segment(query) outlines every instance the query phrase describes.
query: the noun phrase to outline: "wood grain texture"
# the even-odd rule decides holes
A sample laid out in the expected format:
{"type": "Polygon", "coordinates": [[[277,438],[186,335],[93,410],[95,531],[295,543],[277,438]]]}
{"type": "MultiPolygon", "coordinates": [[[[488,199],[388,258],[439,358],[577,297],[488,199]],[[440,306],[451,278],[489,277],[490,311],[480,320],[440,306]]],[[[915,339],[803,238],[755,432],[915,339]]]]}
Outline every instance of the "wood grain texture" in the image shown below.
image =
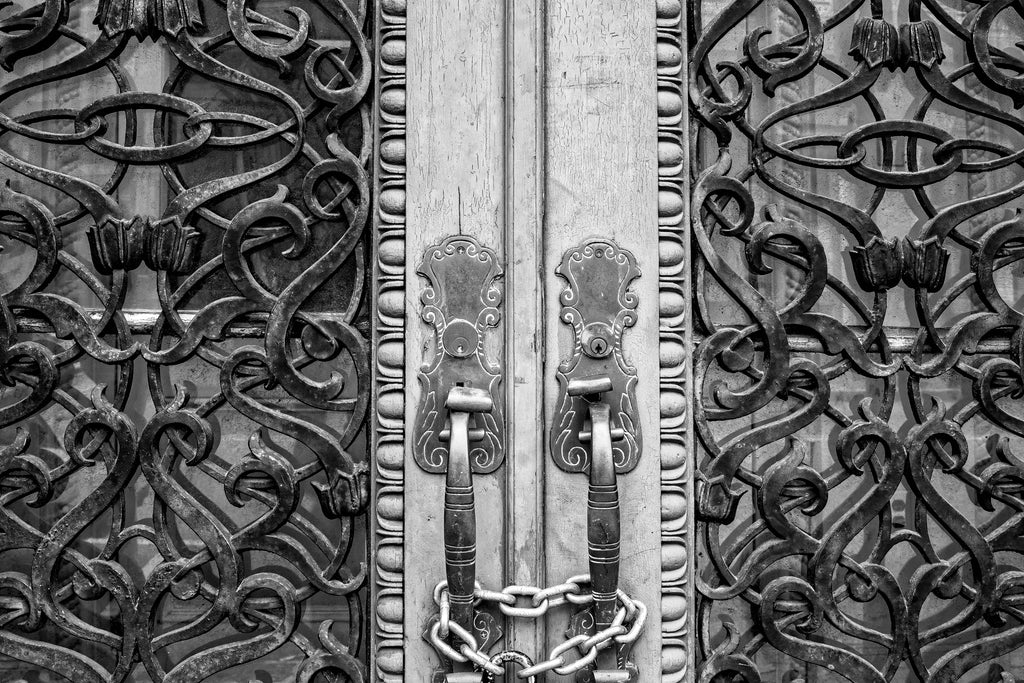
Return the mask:
{"type": "MultiPolygon", "coordinates": [[[[500,0],[436,0],[409,3],[408,60],[408,229],[406,247],[406,370],[405,412],[407,424],[412,424],[420,392],[415,373],[430,354],[433,330],[421,321],[419,296],[425,282],[414,272],[426,248],[453,234],[469,235],[495,250],[503,261],[505,123],[502,100],[505,74],[503,43],[504,3],[500,0]]],[[[431,597],[434,586],[444,578],[442,516],[444,477],[426,473],[412,463],[410,441],[406,442],[404,627],[405,635],[406,681],[428,681],[437,659],[421,635],[427,619],[438,611],[431,597]]],[[[502,575],[505,556],[504,475],[500,472],[474,477],[479,532],[477,577],[494,587],[502,575]]],[[[499,328],[490,357],[501,360],[505,354],[499,328]]]]}
{"type": "MultiPolygon", "coordinates": [[[[541,412],[546,381],[543,343],[545,308],[551,300],[545,297],[544,282],[539,276],[544,267],[543,221],[544,203],[544,164],[543,149],[545,118],[543,82],[544,55],[543,0],[517,0],[506,2],[505,44],[506,164],[505,245],[509,259],[506,283],[509,292],[506,321],[506,338],[508,342],[507,408],[510,421],[508,450],[506,514],[508,529],[505,584],[545,585],[544,481],[548,467],[545,456],[546,428],[541,412]]],[[[531,620],[513,620],[507,626],[506,649],[539,654],[544,648],[544,624],[531,620]]]]}
{"type": "MultiPolygon", "coordinates": [[[[611,239],[634,253],[643,274],[633,287],[640,298],[638,323],[625,334],[625,356],[638,370],[637,401],[645,446],[637,469],[619,478],[622,513],[622,547],[621,588],[650,607],[648,626],[633,652],[643,681],[654,680],[660,671],[660,584],[661,578],[659,418],[658,343],[659,337],[656,72],[655,49],[655,5],[627,0],[600,0],[584,4],[567,0],[547,1],[546,100],[546,185],[545,252],[550,264],[556,264],[566,250],[592,238],[611,239]]],[[[586,475],[568,474],[549,466],[546,476],[547,575],[551,581],[580,572],[586,564],[586,475]]],[[[568,328],[558,320],[558,306],[547,306],[546,356],[549,376],[553,377],[554,365],[572,349],[568,328]]],[[[564,284],[546,268],[548,301],[555,301],[564,284]]],[[[563,624],[548,624],[548,647],[562,639],[563,624]]],[[[554,391],[545,397],[549,420],[554,408],[554,391]]]]}
{"type": "MultiPolygon", "coordinates": [[[[553,274],[564,252],[589,238],[610,238],[634,252],[644,273],[634,287],[640,296],[640,322],[626,333],[626,355],[639,371],[638,401],[646,452],[638,469],[620,478],[623,520],[622,587],[650,607],[648,626],[634,653],[644,681],[662,671],[660,600],[664,555],[658,491],[679,483],[662,477],[659,438],[666,425],[676,426],[683,415],[675,412],[683,364],[659,382],[659,365],[668,348],[658,343],[670,321],[658,285],[665,280],[665,253],[659,253],[659,211],[666,212],[659,194],[659,126],[667,123],[658,106],[662,4],[607,0],[583,7],[565,0],[472,3],[452,0],[410,5],[408,117],[408,240],[406,248],[406,371],[410,381],[423,358],[431,333],[419,320],[418,293],[422,285],[413,270],[424,248],[460,230],[499,252],[506,270],[503,350],[509,435],[506,466],[492,477],[478,477],[479,578],[489,589],[510,583],[546,585],[587,570],[586,475],[567,475],[549,463],[546,448],[555,395],[554,368],[568,352],[569,334],[557,317],[563,282],[553,274]]],[[[436,657],[420,636],[425,620],[436,611],[429,592],[442,575],[440,518],[442,481],[411,466],[406,468],[404,632],[408,680],[426,681],[436,657]]],[[[529,653],[536,661],[563,638],[569,612],[556,609],[543,624],[521,619],[507,625],[507,646],[529,653]]],[[[404,414],[411,420],[420,389],[407,379],[404,414]]],[[[682,260],[675,261],[675,276],[684,271],[682,260]]],[[[685,525],[685,514],[672,521],[685,525]]]]}

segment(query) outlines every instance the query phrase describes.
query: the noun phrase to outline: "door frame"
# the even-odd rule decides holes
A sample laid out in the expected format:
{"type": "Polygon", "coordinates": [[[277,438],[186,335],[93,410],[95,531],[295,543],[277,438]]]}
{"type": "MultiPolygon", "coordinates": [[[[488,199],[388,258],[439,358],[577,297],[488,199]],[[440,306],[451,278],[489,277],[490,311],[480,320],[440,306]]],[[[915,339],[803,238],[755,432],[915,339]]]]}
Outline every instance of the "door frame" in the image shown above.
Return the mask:
{"type": "Polygon", "coordinates": [[[660,328],[660,359],[661,501],[662,683],[676,683],[694,679],[695,653],[692,622],[694,599],[694,565],[692,557],[694,481],[693,468],[695,450],[691,407],[693,403],[692,363],[695,343],[692,333],[691,256],[689,198],[690,194],[690,144],[687,87],[688,62],[686,45],[687,17],[683,0],[656,0],[657,28],[658,185],[660,328]]]}
{"type": "MultiPolygon", "coordinates": [[[[419,25],[408,21],[406,0],[377,0],[377,89],[374,115],[378,141],[374,170],[377,202],[373,236],[373,344],[374,352],[372,514],[371,519],[371,677],[378,681],[405,681],[407,644],[422,637],[407,628],[406,517],[407,470],[416,466],[405,455],[409,431],[406,386],[416,380],[406,361],[409,328],[421,322],[407,314],[406,301],[419,293],[411,290],[418,254],[407,254],[407,213],[407,46],[417,31],[437,30],[437,24],[419,25]]],[[[691,510],[693,434],[690,417],[692,352],[689,269],[689,157],[686,88],[685,13],[680,0],[649,0],[635,9],[654,16],[651,39],[657,65],[648,96],[657,101],[657,149],[645,150],[656,159],[660,362],[659,404],[661,542],[661,619],[648,624],[648,633],[661,632],[661,678],[667,683],[692,679],[694,654],[692,645],[693,568],[690,553],[693,524],[691,510]]],[[[524,41],[524,25],[543,20],[545,0],[505,0],[505,43],[494,48],[517,60],[517,70],[507,74],[512,91],[537,85],[544,66],[545,41],[524,41]]],[[[509,208],[528,221],[539,221],[541,209],[535,188],[524,188],[509,208]]],[[[530,127],[543,119],[537,112],[514,113],[506,102],[505,132],[528,136],[530,127]]],[[[533,162],[529,150],[510,161],[523,167],[533,162]]],[[[408,109],[415,113],[417,102],[411,101],[408,109]]]]}

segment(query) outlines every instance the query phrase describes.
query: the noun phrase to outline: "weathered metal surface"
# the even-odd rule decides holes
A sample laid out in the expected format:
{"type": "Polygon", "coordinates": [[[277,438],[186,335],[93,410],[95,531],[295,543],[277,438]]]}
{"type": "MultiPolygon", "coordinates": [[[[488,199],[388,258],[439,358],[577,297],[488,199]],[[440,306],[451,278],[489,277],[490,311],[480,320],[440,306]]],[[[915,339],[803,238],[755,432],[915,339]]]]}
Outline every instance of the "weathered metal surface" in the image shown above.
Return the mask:
{"type": "Polygon", "coordinates": [[[521,666],[515,673],[516,679],[525,680],[550,672],[560,675],[571,675],[580,683],[589,683],[600,680],[636,680],[637,668],[627,660],[644,628],[648,612],[645,604],[630,597],[620,588],[615,593],[613,616],[608,626],[597,628],[591,606],[597,600],[594,591],[585,589],[586,584],[595,587],[590,575],[582,574],[545,588],[514,584],[495,591],[478,586],[474,594],[480,606],[475,615],[474,633],[460,626],[450,618],[453,613],[445,581],[435,587],[439,612],[429,623],[424,635],[445,663],[445,668],[434,672],[431,680],[440,683],[468,674],[448,672],[451,667],[470,666],[487,677],[507,675],[502,663],[515,662],[521,666]],[[541,620],[553,609],[569,606],[574,609],[564,639],[549,650],[548,657],[532,665],[530,656],[514,651],[503,651],[491,656],[486,653],[501,637],[501,630],[494,630],[495,620],[482,608],[489,603],[496,605],[501,613],[511,620],[541,620]],[[593,668],[601,657],[614,668],[603,670],[593,668]],[[444,631],[448,633],[450,644],[441,636],[444,631]]]}
{"type": "Polygon", "coordinates": [[[617,479],[612,447],[613,441],[624,438],[623,430],[618,427],[613,435],[610,418],[611,408],[603,399],[603,394],[613,388],[613,383],[607,375],[593,378],[573,379],[568,385],[569,396],[581,397],[586,401],[587,419],[583,426],[586,432],[578,437],[588,450],[589,474],[587,520],[588,554],[590,574],[593,586],[595,626],[600,629],[608,628],[615,613],[620,559],[620,514],[617,479]]]}
{"type": "Polygon", "coordinates": [[[1021,27],[1009,2],[790,2],[773,9],[757,0],[697,3],[691,14],[689,103],[697,134],[691,203],[692,236],[696,247],[694,307],[703,338],[696,349],[694,421],[703,450],[697,462],[697,680],[762,681],[806,680],[892,681],[1013,680],[1024,662],[1024,616],[1020,608],[1024,559],[1024,445],[1021,264],[1024,223],[1019,217],[1024,151],[1024,61],[1010,48],[1021,27]]]}
{"type": "Polygon", "coordinates": [[[556,374],[559,390],[550,439],[551,456],[558,467],[568,472],[584,472],[590,469],[589,447],[579,438],[588,418],[586,397],[570,390],[570,384],[598,376],[608,378],[612,386],[603,391],[603,400],[610,406],[612,427],[622,432],[612,448],[616,472],[628,472],[637,466],[642,445],[636,402],[637,369],[626,359],[623,349],[624,331],[636,323],[636,310],[639,300],[631,285],[641,274],[632,253],[609,241],[592,240],[565,252],[556,272],[567,283],[559,298],[561,305],[560,319],[573,329],[571,354],[558,365],[556,374]]]}
{"type": "Polygon", "coordinates": [[[445,403],[449,416],[447,440],[449,447],[444,495],[444,528],[447,589],[450,600],[452,621],[467,630],[472,629],[477,549],[477,525],[470,453],[470,419],[476,414],[489,412],[494,404],[486,390],[455,386],[449,393],[445,403]]]}
{"type": "Polygon", "coordinates": [[[373,146],[367,92],[372,80],[366,2],[334,2],[265,13],[240,0],[223,3],[102,0],[97,4],[48,0],[28,10],[10,9],[0,23],[0,146],[0,236],[5,241],[0,298],[0,529],[4,615],[0,622],[0,657],[5,671],[48,672],[76,681],[254,679],[259,668],[303,682],[329,670],[342,680],[365,681],[365,522],[368,488],[364,427],[370,397],[364,260],[372,182],[366,169],[373,146]],[[130,73],[138,50],[147,50],[147,69],[165,58],[171,69],[153,91],[134,89],[130,73]],[[161,184],[147,215],[137,214],[139,176],[161,184]],[[125,301],[148,297],[155,305],[150,313],[127,312],[125,301]],[[38,106],[57,87],[65,95],[55,107],[38,106]]]}
{"type": "Polygon", "coordinates": [[[428,472],[444,473],[447,468],[449,445],[441,438],[448,416],[443,403],[455,387],[462,386],[485,391],[492,398],[490,411],[475,413],[473,428],[480,430],[479,438],[474,438],[470,452],[472,469],[478,473],[491,473],[504,462],[505,445],[504,392],[502,386],[503,371],[500,363],[491,358],[488,334],[498,336],[499,331],[492,331],[500,321],[502,297],[500,282],[502,270],[494,251],[481,245],[472,237],[452,236],[426,250],[418,272],[428,280],[421,296],[423,306],[422,319],[434,328],[434,346],[432,355],[419,374],[422,391],[413,432],[413,454],[418,465],[428,472]]]}
{"type": "Polygon", "coordinates": [[[587,529],[588,545],[588,558],[595,599],[595,624],[598,629],[604,629],[610,625],[615,613],[620,561],[620,510],[615,468],[612,459],[612,437],[610,428],[609,405],[599,401],[589,405],[591,436],[591,467],[589,476],[587,529]]]}

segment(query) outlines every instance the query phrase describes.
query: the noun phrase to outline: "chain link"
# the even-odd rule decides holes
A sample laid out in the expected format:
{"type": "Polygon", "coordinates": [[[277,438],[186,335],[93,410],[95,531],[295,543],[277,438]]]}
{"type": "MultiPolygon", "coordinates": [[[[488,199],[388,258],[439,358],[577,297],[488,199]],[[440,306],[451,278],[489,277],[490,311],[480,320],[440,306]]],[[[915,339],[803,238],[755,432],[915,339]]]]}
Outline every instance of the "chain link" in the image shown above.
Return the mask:
{"type": "Polygon", "coordinates": [[[519,602],[518,598],[523,597],[530,598],[530,606],[523,606],[517,607],[514,603],[510,605],[502,601],[498,601],[497,605],[500,611],[507,616],[518,618],[529,618],[534,619],[542,617],[550,608],[550,601],[546,599],[542,600],[538,603],[534,598],[542,591],[537,587],[515,585],[509,585],[500,592],[515,598],[515,603],[519,602]]]}
{"type": "MultiPolygon", "coordinates": [[[[592,635],[578,634],[553,648],[547,659],[517,672],[517,677],[524,680],[552,670],[561,675],[570,675],[594,663],[600,651],[613,644],[626,645],[635,642],[643,629],[647,616],[647,608],[643,603],[630,597],[620,589],[617,593],[618,609],[610,625],[592,635]],[[567,653],[576,648],[581,656],[573,661],[567,660],[567,653]]],[[[585,605],[593,602],[593,594],[588,590],[591,580],[589,575],[576,575],[563,582],[543,589],[535,586],[511,585],[499,591],[486,590],[478,582],[474,592],[475,604],[492,603],[505,615],[514,618],[540,619],[552,609],[566,604],[585,605]]],[[[434,589],[434,599],[439,608],[439,620],[430,628],[429,639],[439,654],[455,662],[473,664],[494,676],[504,676],[504,670],[483,653],[475,637],[458,624],[450,620],[450,607],[446,581],[442,581],[434,589]],[[454,647],[445,641],[450,637],[459,643],[454,647]]]]}

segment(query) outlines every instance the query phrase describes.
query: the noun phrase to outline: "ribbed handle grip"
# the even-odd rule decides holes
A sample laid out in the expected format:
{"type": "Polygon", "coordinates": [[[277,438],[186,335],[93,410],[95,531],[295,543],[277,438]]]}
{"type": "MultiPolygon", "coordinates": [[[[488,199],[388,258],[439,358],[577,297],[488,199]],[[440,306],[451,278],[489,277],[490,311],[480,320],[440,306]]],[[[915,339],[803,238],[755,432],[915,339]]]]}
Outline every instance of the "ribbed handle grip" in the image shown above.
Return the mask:
{"type": "Polygon", "coordinates": [[[589,407],[592,427],[591,442],[592,457],[588,495],[588,545],[590,572],[594,597],[594,615],[596,628],[601,629],[610,625],[615,616],[620,562],[620,511],[615,468],[612,453],[609,406],[602,402],[594,402],[589,407]]]}
{"type": "Polygon", "coordinates": [[[469,414],[465,412],[452,412],[449,459],[446,479],[444,507],[444,536],[446,571],[451,609],[451,619],[471,633],[472,623],[476,559],[476,526],[474,492],[469,458],[468,437],[469,414]]]}
{"type": "Polygon", "coordinates": [[[476,566],[476,528],[475,505],[469,447],[469,423],[471,413],[483,413],[492,411],[492,400],[487,390],[458,386],[450,391],[446,399],[446,406],[450,412],[450,425],[448,430],[449,448],[443,517],[446,572],[452,620],[467,631],[473,633],[473,611],[476,566]]]}

